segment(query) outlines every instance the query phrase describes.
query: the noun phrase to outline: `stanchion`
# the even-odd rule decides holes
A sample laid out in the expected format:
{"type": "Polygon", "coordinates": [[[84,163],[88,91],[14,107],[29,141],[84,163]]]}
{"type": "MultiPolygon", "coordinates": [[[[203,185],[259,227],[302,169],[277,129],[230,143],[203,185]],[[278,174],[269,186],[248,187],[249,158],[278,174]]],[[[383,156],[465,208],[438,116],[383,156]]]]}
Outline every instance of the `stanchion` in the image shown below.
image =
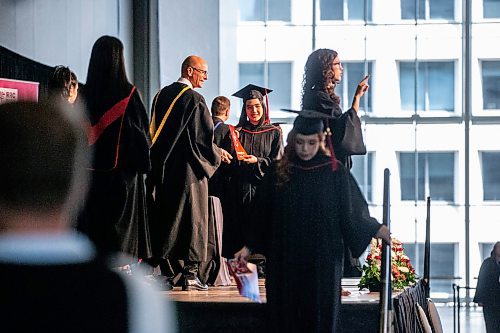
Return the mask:
{"type": "MultiPolygon", "coordinates": [[[[382,287],[380,295],[380,312],[379,333],[392,333],[393,312],[391,270],[391,244],[384,241],[383,240],[381,260],[381,277],[382,287]]],[[[390,190],[389,183],[390,171],[386,168],[384,171],[384,187],[383,210],[383,224],[387,226],[390,231],[390,190]]]]}

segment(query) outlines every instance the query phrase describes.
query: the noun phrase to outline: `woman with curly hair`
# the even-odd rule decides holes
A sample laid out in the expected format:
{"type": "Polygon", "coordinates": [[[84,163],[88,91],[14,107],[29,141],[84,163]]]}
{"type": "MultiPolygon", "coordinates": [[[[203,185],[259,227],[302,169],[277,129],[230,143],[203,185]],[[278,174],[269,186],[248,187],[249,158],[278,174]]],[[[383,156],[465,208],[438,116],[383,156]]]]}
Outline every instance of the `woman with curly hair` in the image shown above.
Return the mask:
{"type": "Polygon", "coordinates": [[[306,63],[303,81],[302,102],[303,109],[315,110],[335,118],[330,121],[330,127],[332,131],[332,141],[336,157],[340,161],[349,169],[352,167],[351,155],[362,155],[366,154],[366,149],[363,141],[360,120],[356,112],[359,110],[360,100],[369,87],[367,82],[369,76],[364,77],[357,87],[351,108],[347,112],[343,113],[340,105],[340,97],[334,92],[337,85],[341,80],[343,72],[343,67],[337,52],[330,49],[318,49],[310,54],[306,63]]]}
{"type": "Polygon", "coordinates": [[[260,227],[252,230],[245,246],[234,256],[245,263],[251,251],[266,254],[266,286],[267,306],[273,331],[294,332],[337,332],[341,295],[342,262],[344,257],[344,245],[348,246],[355,255],[360,255],[374,236],[390,240],[389,230],[370,216],[367,205],[359,188],[347,168],[331,157],[325,146],[324,120],[298,116],[288,137],[284,155],[273,170],[266,177],[256,193],[256,203],[259,208],[253,212],[252,219],[259,222],[260,227]]]}
{"type": "Polygon", "coordinates": [[[78,95],[78,90],[79,86],[76,74],[67,67],[60,65],[55,67],[53,74],[48,83],[48,86],[50,95],[56,98],[62,98],[70,104],[74,104],[78,95]]]}

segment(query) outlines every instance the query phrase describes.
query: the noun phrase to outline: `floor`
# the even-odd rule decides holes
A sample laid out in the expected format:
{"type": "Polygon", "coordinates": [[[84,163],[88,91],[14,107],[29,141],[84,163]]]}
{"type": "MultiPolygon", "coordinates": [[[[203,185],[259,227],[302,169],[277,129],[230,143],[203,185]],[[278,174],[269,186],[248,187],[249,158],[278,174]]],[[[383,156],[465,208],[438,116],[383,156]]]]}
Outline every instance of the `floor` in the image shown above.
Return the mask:
{"type": "MultiPolygon", "coordinates": [[[[485,333],[486,331],[481,307],[473,306],[469,308],[461,307],[460,312],[460,333],[485,333]]],[[[437,303],[436,305],[442,322],[444,333],[458,333],[459,329],[457,325],[454,325],[453,310],[453,304],[441,304],[437,303]]]]}

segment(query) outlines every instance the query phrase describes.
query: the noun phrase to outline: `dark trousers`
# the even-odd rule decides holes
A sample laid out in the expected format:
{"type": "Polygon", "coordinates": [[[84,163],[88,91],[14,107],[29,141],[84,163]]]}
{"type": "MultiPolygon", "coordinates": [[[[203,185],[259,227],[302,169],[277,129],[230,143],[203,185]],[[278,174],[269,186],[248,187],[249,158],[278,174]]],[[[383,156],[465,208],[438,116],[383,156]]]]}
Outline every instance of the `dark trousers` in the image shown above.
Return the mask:
{"type": "Polygon", "coordinates": [[[483,313],[485,321],[486,327],[486,332],[489,333],[500,333],[500,307],[497,306],[493,307],[485,305],[484,307],[483,305],[483,313]]]}

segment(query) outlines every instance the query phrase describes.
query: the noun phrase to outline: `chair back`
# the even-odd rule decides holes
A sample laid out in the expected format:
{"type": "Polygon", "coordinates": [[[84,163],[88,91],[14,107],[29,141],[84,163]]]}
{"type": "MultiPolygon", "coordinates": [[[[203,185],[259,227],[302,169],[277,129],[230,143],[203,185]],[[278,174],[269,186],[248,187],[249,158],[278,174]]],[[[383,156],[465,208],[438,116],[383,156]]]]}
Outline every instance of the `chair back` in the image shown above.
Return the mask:
{"type": "Polygon", "coordinates": [[[424,310],[419,303],[416,303],[418,315],[422,326],[423,332],[428,333],[433,333],[429,322],[424,310]]]}
{"type": "Polygon", "coordinates": [[[429,298],[427,299],[428,303],[428,308],[430,320],[431,325],[434,333],[443,333],[443,329],[439,314],[435,305],[433,301],[429,298]]]}

